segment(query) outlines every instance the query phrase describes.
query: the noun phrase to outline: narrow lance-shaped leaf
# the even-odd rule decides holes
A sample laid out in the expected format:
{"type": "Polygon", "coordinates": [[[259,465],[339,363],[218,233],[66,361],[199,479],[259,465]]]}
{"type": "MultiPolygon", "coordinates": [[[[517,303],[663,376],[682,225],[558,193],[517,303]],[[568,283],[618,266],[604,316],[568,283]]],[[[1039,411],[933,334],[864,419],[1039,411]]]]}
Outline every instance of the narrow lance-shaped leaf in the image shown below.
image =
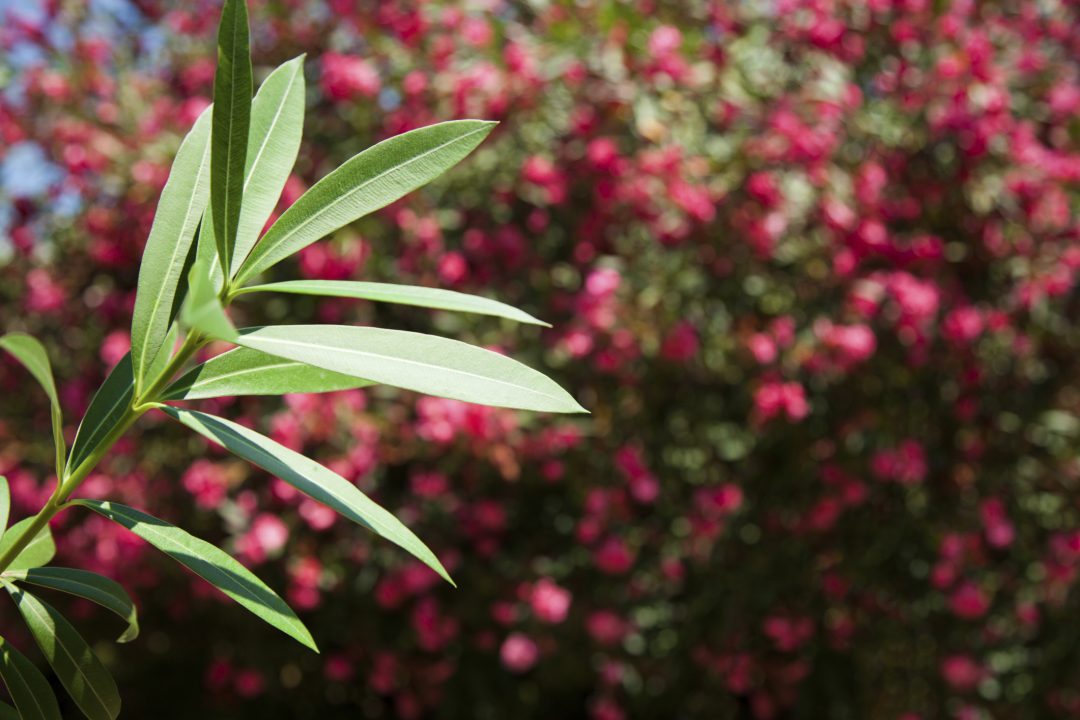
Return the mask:
{"type": "Polygon", "coordinates": [[[134,388],[131,356],[129,352],[118,363],[95,394],[81,422],[71,449],[69,464],[74,469],[99,446],[111,429],[117,425],[126,412],[133,398],[134,388]]]}
{"type": "Polygon", "coordinates": [[[219,260],[227,277],[240,216],[243,193],[253,85],[250,55],[247,9],[245,0],[226,0],[222,12],[218,33],[218,56],[214,87],[212,149],[211,194],[213,198],[213,223],[219,260]]]}
{"type": "Polygon", "coordinates": [[[198,119],[178,150],[167,182],[162,192],[154,222],[144,252],[139,274],[137,294],[132,323],[132,364],[136,390],[140,390],[151,366],[168,333],[172,318],[172,306],[194,236],[209,195],[211,109],[207,108],[198,119]]]}
{"type": "Polygon", "coordinates": [[[8,482],[5,476],[0,475],[0,540],[2,540],[3,535],[6,531],[10,512],[10,490],[8,482]]]}
{"type": "MultiPolygon", "coordinates": [[[[5,570],[14,571],[44,565],[51,561],[55,555],[56,547],[49,526],[45,524],[11,562],[5,570]]],[[[0,557],[21,537],[23,533],[33,522],[34,518],[28,517],[12,525],[0,540],[0,557]]]]}
{"type": "Polygon", "coordinates": [[[18,711],[21,720],[62,720],[57,700],[49,683],[32,662],[18,651],[4,638],[0,637],[0,674],[18,711]]]}
{"type": "Polygon", "coordinates": [[[296,159],[301,144],[305,106],[304,55],[278,66],[264,81],[252,102],[250,131],[248,139],[243,197],[232,260],[232,267],[237,269],[255,245],[263,228],[278,202],[296,159]]]}
{"type": "Polygon", "coordinates": [[[15,571],[5,572],[3,576],[17,582],[21,581],[57,590],[92,601],[113,612],[127,622],[127,629],[117,640],[122,643],[132,641],[139,635],[139,629],[136,609],[131,599],[121,585],[111,579],[96,573],[79,569],[58,567],[41,567],[15,571]]]}
{"type": "Polygon", "coordinates": [[[293,204],[273,225],[247,258],[236,275],[236,283],[240,285],[285,258],[334,231],[373,211],[382,208],[435,178],[467,156],[490,132],[497,123],[477,120],[458,120],[432,125],[389,138],[358,154],[320,180],[293,204]]]}
{"type": "Polygon", "coordinates": [[[62,412],[56,389],[51,366],[46,350],[34,337],[20,333],[11,333],[0,337],[0,347],[17,359],[33,376],[44,390],[50,402],[50,413],[55,449],[55,468],[58,476],[64,476],[66,449],[63,433],[63,425],[62,412]]]}
{"type": "Polygon", "coordinates": [[[79,499],[72,502],[89,508],[125,527],[160,550],[187,567],[263,620],[313,650],[317,648],[309,632],[286,603],[250,571],[222,550],[164,521],[130,507],[115,502],[79,499]]]}
{"type": "Polygon", "coordinates": [[[564,413],[586,412],[568,393],[542,374],[508,357],[457,341],[418,333],[378,328],[328,325],[293,325],[242,330],[237,344],[289,359],[379,383],[433,395],[493,406],[564,413]]]}
{"type": "Polygon", "coordinates": [[[180,317],[182,323],[187,327],[201,332],[213,338],[229,341],[233,341],[237,335],[237,331],[225,313],[212,282],[208,267],[203,259],[199,258],[192,267],[189,275],[188,292],[180,317]]]}
{"type": "Polygon", "coordinates": [[[314,461],[303,456],[256,432],[225,419],[199,412],[166,407],[163,411],[193,430],[288,483],[307,495],[321,502],[355,522],[398,545],[425,563],[448,581],[452,582],[444,567],[428,547],[393,515],[370,499],[351,482],[314,461]]]}
{"type": "Polygon", "coordinates": [[[59,679],[80,710],[91,720],[114,720],[119,714],[121,702],[116,684],[108,671],[78,632],[57,610],[42,600],[11,583],[6,583],[8,591],[14,599],[32,635],[59,679]]]}
{"type": "Polygon", "coordinates": [[[189,371],[166,390],[163,398],[167,400],[192,400],[219,397],[258,395],[280,395],[294,393],[319,393],[358,388],[374,384],[367,381],[278,357],[247,348],[236,348],[211,359],[189,371]]]}
{"type": "Polygon", "coordinates": [[[342,297],[416,306],[434,309],[488,315],[546,327],[551,326],[520,310],[504,303],[484,297],[438,288],[371,282],[325,280],[295,280],[252,286],[243,289],[239,294],[258,292],[274,292],[321,296],[342,297]]]}

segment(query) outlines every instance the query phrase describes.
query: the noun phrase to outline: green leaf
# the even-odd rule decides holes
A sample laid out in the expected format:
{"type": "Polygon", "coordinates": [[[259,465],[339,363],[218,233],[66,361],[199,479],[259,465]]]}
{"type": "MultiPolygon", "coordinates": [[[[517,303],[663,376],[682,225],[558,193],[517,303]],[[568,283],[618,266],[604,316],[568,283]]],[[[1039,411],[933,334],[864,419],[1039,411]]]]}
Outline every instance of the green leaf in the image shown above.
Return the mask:
{"type": "MultiPolygon", "coordinates": [[[[6,570],[15,571],[44,565],[51,561],[55,555],[56,547],[48,524],[45,524],[34,537],[12,561],[6,570]]],[[[12,525],[0,540],[0,557],[22,536],[26,528],[32,524],[34,517],[28,517],[12,525]]]]}
{"type": "Polygon", "coordinates": [[[8,482],[5,476],[0,475],[0,540],[2,540],[3,535],[6,531],[10,512],[10,490],[8,482]]]}
{"type": "Polygon", "coordinates": [[[508,357],[457,341],[418,333],[378,328],[329,325],[293,325],[242,330],[237,344],[289,359],[379,383],[433,395],[493,406],[564,413],[586,412],[570,395],[549,378],[508,357]]]}
{"type": "Polygon", "coordinates": [[[130,507],[115,502],[79,499],[71,502],[89,508],[127,528],[160,550],[187,567],[266,622],[313,650],[317,648],[309,632],[284,601],[252,573],[233,558],[218,548],[164,521],[130,507]]]}
{"type": "Polygon", "coordinates": [[[50,684],[33,663],[18,651],[8,642],[0,636],[0,673],[22,720],[62,720],[58,704],[50,684]]]}
{"type": "Polygon", "coordinates": [[[222,11],[218,33],[218,57],[214,86],[211,176],[211,194],[213,198],[213,224],[219,260],[226,276],[228,276],[241,211],[251,110],[253,80],[250,56],[248,18],[245,0],[226,0],[222,11]]]}
{"type": "Polygon", "coordinates": [[[165,339],[171,323],[172,306],[193,239],[209,196],[211,110],[207,109],[199,118],[180,146],[167,182],[160,198],[156,215],[144,252],[139,274],[137,294],[132,323],[132,364],[136,390],[140,390],[150,367],[165,339]]]}
{"type": "Polygon", "coordinates": [[[296,280],[252,286],[243,289],[238,294],[257,292],[276,292],[309,295],[351,298],[416,306],[435,309],[488,315],[546,327],[551,326],[512,306],[487,298],[438,288],[370,282],[323,280],[296,280]]]}
{"type": "Polygon", "coordinates": [[[77,468],[100,444],[111,429],[117,425],[128,409],[133,399],[134,387],[131,356],[128,352],[113,369],[94,396],[79,426],[70,454],[69,463],[72,468],[77,468]]]}
{"type": "Polygon", "coordinates": [[[135,639],[139,633],[136,608],[127,593],[121,585],[111,579],[96,573],[78,569],[58,567],[41,567],[4,573],[4,576],[16,581],[21,581],[65,592],[92,601],[113,612],[126,621],[128,626],[124,633],[119,637],[118,642],[124,643],[135,639]]]}
{"type": "Polygon", "coordinates": [[[236,283],[240,285],[285,258],[334,231],[373,211],[382,208],[435,178],[467,156],[490,132],[497,123],[474,120],[459,120],[428,126],[390,138],[358,154],[320,180],[293,204],[273,225],[247,258],[236,275],[236,283]]]}
{"type": "Polygon", "coordinates": [[[20,715],[16,709],[6,703],[0,703],[0,720],[20,720],[20,715]]]}
{"type": "Polygon", "coordinates": [[[398,545],[425,563],[448,581],[452,582],[445,569],[431,550],[393,515],[370,499],[351,482],[314,461],[303,456],[256,432],[225,419],[199,412],[166,407],[163,411],[193,430],[288,483],[307,495],[330,507],[344,516],[398,545]]]}
{"type": "Polygon", "coordinates": [[[224,285],[224,278],[221,268],[216,239],[213,228],[213,201],[212,197],[205,211],[201,222],[196,251],[196,262],[202,261],[210,270],[211,281],[215,292],[219,292],[224,285]]]}
{"type": "Polygon", "coordinates": [[[56,389],[51,366],[46,350],[39,341],[29,335],[21,333],[11,333],[0,337],[0,347],[18,360],[33,376],[43,388],[50,402],[50,411],[55,450],[55,465],[58,478],[64,474],[66,450],[63,432],[62,412],[56,389]]]}
{"type": "Polygon", "coordinates": [[[237,335],[237,331],[225,313],[213,284],[208,267],[204,259],[199,258],[192,267],[189,275],[188,294],[185,300],[180,319],[185,326],[199,331],[213,338],[229,341],[234,341],[237,335]]]}
{"type": "Polygon", "coordinates": [[[189,371],[169,387],[163,395],[166,400],[190,400],[220,397],[255,395],[279,395],[293,393],[320,393],[364,387],[374,383],[293,361],[284,359],[246,348],[236,348],[215,357],[189,371]]]}
{"type": "Polygon", "coordinates": [[[280,65],[265,79],[251,105],[251,126],[248,140],[243,199],[232,262],[233,269],[239,267],[255,245],[264,226],[276,206],[295,162],[301,142],[305,109],[304,55],[280,65]]]}
{"type": "Polygon", "coordinates": [[[8,591],[14,599],[32,635],[64,687],[86,717],[92,720],[114,720],[119,714],[121,702],[116,684],[108,671],[78,632],[56,609],[24,590],[10,583],[6,583],[8,591]]]}

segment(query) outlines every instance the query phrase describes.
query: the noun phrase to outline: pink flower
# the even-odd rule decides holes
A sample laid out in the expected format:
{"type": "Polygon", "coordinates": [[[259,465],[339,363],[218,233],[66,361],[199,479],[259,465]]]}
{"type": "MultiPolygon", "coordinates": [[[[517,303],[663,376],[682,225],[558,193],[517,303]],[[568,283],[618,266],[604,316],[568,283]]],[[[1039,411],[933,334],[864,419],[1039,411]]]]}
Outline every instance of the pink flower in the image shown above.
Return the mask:
{"type": "Polygon", "coordinates": [[[956,345],[966,345],[977,339],[984,329],[984,321],[982,315],[975,307],[965,306],[953,310],[946,316],[942,326],[942,332],[945,339],[956,345]]]}
{"type": "Polygon", "coordinates": [[[332,52],[329,52],[322,56],[322,66],[321,85],[324,93],[333,100],[340,101],[352,99],[358,96],[373,97],[379,92],[381,85],[377,70],[372,63],[364,59],[332,52]]]}
{"type": "Polygon", "coordinates": [[[624,542],[620,538],[612,537],[604,541],[594,553],[594,560],[597,566],[602,572],[613,575],[626,573],[632,567],[635,559],[634,555],[624,542]]]}
{"type": "Polygon", "coordinates": [[[536,663],[539,657],[539,650],[537,644],[527,636],[518,632],[513,632],[505,639],[500,649],[500,658],[504,666],[512,672],[517,673],[524,673],[531,669],[536,663]]]}
{"type": "Polygon", "coordinates": [[[985,615],[989,608],[990,601],[979,587],[973,583],[965,582],[956,589],[950,597],[949,603],[953,614],[962,619],[969,620],[977,619],[985,615]]]}
{"type": "Polygon", "coordinates": [[[941,673],[946,682],[955,689],[961,691],[970,691],[982,681],[987,674],[984,668],[968,655],[950,655],[943,660],[941,666],[941,673]]]}
{"type": "Polygon", "coordinates": [[[234,679],[234,685],[236,692],[240,697],[249,699],[261,695],[265,689],[265,681],[262,675],[258,670],[252,669],[243,669],[236,672],[234,679]]]}
{"type": "Polygon", "coordinates": [[[288,529],[282,520],[275,515],[267,513],[261,513],[256,517],[248,531],[237,540],[237,550],[253,563],[261,563],[268,557],[281,551],[287,542],[289,535],[288,529]]]}
{"type": "Polygon", "coordinates": [[[537,618],[544,622],[551,624],[560,624],[566,619],[571,602],[571,593],[548,578],[543,578],[533,586],[529,600],[532,609],[537,618]]]}
{"type": "Polygon", "coordinates": [[[118,330],[110,333],[106,336],[99,351],[99,355],[103,363],[110,368],[115,367],[119,362],[131,349],[130,336],[128,332],[122,330],[118,330]]]}
{"type": "Polygon", "coordinates": [[[765,422],[784,413],[790,421],[797,422],[805,418],[809,413],[809,405],[806,399],[804,390],[801,384],[797,382],[782,383],[770,380],[759,387],[754,396],[755,409],[759,419],[765,422]]]}
{"type": "Polygon", "coordinates": [[[692,324],[685,320],[677,323],[664,339],[661,349],[661,355],[666,359],[673,362],[686,362],[692,359],[698,353],[699,343],[697,330],[692,324]]]}
{"type": "Polygon", "coordinates": [[[902,484],[909,485],[920,483],[925,480],[927,472],[927,464],[924,450],[921,444],[915,440],[909,439],[904,441],[895,449],[887,449],[876,452],[871,461],[871,468],[876,475],[883,479],[893,480],[902,484]]]}
{"type": "Polygon", "coordinates": [[[772,616],[765,619],[763,626],[763,631],[773,642],[778,650],[785,652],[791,652],[796,650],[808,641],[814,635],[814,628],[813,621],[807,617],[772,616]]]}
{"type": "Polygon", "coordinates": [[[227,488],[227,478],[223,470],[216,464],[208,460],[202,459],[193,463],[183,475],[181,481],[185,489],[195,497],[196,504],[204,508],[214,508],[224,499],[227,488]]]}
{"type": "Polygon", "coordinates": [[[606,610],[600,610],[590,614],[586,621],[586,629],[593,640],[602,645],[613,645],[621,641],[629,630],[628,624],[614,612],[606,610]]]}
{"type": "Polygon", "coordinates": [[[770,336],[764,333],[756,333],[751,336],[747,342],[747,346],[751,353],[759,364],[764,365],[770,364],[776,360],[778,353],[776,344],[770,336]]]}

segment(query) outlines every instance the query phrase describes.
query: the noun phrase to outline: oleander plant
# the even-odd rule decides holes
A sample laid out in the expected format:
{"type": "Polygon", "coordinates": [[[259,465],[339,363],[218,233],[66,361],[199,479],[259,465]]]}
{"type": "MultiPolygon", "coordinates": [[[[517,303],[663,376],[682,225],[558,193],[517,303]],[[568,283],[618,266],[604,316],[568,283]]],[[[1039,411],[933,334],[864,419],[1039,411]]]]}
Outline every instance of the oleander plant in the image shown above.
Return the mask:
{"type": "MultiPolygon", "coordinates": [[[[227,311],[237,327],[295,322],[382,326],[435,333],[506,353],[548,373],[590,410],[590,416],[521,412],[373,385],[315,394],[205,398],[194,409],[229,418],[327,466],[393,512],[432,548],[459,588],[413,557],[159,412],[147,412],[100,462],[79,493],[140,508],[215,543],[280,592],[318,641],[321,653],[306,652],[118,524],[94,512],[63,512],[53,519],[58,564],[100,572],[122,583],[137,603],[143,631],[137,642],[116,646],[117,619],[83,599],[40,591],[78,627],[124,690],[125,717],[432,720],[883,718],[887,720],[1060,720],[1080,717],[1080,251],[1080,6],[1061,0],[775,0],[262,0],[251,14],[253,71],[259,82],[281,63],[306,53],[306,117],[301,149],[271,219],[287,211],[316,181],[369,145],[444,119],[486,118],[500,123],[455,170],[278,263],[256,282],[361,280],[422,285],[497,297],[554,326],[347,298],[277,293],[240,294],[227,311]]],[[[96,388],[129,351],[140,259],[177,145],[213,98],[212,46],[222,0],[0,0],[0,325],[48,342],[69,444],[96,388]]],[[[0,351],[0,473],[8,477],[14,519],[34,515],[55,484],[48,407],[20,365],[0,351]]],[[[23,649],[34,647],[17,608],[0,601],[0,633],[23,649]]],[[[229,347],[215,340],[195,360],[229,347]]]]}
{"type": "MultiPolygon", "coordinates": [[[[92,720],[112,720],[121,712],[119,688],[93,650],[63,614],[36,595],[35,585],[73,594],[112,610],[128,623],[118,642],[134,640],[140,631],[135,606],[120,584],[95,572],[52,565],[56,549],[49,522],[67,509],[87,509],[117,523],[193,571],[261,619],[316,652],[316,640],[284,600],[229,554],[169,523],[120,502],[82,497],[78,491],[106,454],[145,413],[157,411],[264,470],[355,523],[403,548],[452,584],[444,565],[405,525],[338,473],[239,423],[175,403],[213,398],[329,392],[380,384],[490,406],[560,413],[586,412],[570,395],[547,377],[499,353],[449,339],[408,331],[331,324],[279,325],[236,329],[225,309],[233,302],[254,302],[265,292],[351,298],[489,315],[542,326],[546,324],[517,309],[484,297],[433,288],[369,282],[302,280],[257,284],[264,271],[340,228],[426,184],[466,157],[493,130],[493,121],[461,120],[426,126],[390,138],[358,154],[316,183],[262,233],[281,195],[300,148],[305,106],[304,57],[297,57],[271,72],[254,96],[246,0],[226,0],[220,17],[213,104],[201,113],[179,147],[161,195],[141,263],[131,329],[131,350],[107,376],[82,418],[70,450],[65,446],[63,411],[46,348],[29,334],[13,332],[0,336],[0,345],[39,382],[51,406],[57,485],[37,513],[9,526],[10,494],[7,480],[0,476],[0,578],[46,660],[79,710],[92,720]],[[212,341],[235,347],[198,364],[191,361],[212,341]]],[[[0,671],[15,707],[0,705],[0,716],[35,720],[60,719],[60,707],[50,685],[34,664],[7,640],[0,640],[0,671]]]]}

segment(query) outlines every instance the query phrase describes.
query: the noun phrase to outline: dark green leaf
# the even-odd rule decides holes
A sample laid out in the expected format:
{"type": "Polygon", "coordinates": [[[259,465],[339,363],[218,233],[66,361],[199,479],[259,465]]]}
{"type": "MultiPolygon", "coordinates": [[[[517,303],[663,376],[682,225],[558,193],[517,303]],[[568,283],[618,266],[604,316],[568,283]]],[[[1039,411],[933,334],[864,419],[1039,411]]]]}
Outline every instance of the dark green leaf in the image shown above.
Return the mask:
{"type": "Polygon", "coordinates": [[[221,266],[228,277],[241,210],[250,120],[253,82],[250,56],[248,18],[245,0],[226,0],[222,12],[218,33],[218,58],[214,86],[211,189],[213,200],[213,225],[221,266]]]}
{"type": "Polygon", "coordinates": [[[279,395],[293,393],[320,393],[364,387],[374,383],[293,361],[284,359],[246,348],[237,348],[217,356],[194,368],[169,387],[163,396],[167,400],[191,400],[218,397],[257,395],[279,395]]]}
{"type": "MultiPolygon", "coordinates": [[[[51,561],[55,555],[56,547],[49,527],[46,523],[34,537],[12,561],[6,570],[13,571],[44,565],[51,561]]],[[[0,557],[4,554],[33,522],[34,517],[28,517],[12,525],[0,540],[0,557]]]]}
{"type": "Polygon", "coordinates": [[[111,579],[96,573],[78,569],[58,567],[41,567],[5,573],[4,576],[16,581],[23,581],[40,586],[58,590],[90,600],[115,613],[127,622],[128,627],[117,641],[122,643],[133,640],[139,635],[139,629],[136,608],[123,587],[111,579]]]}
{"type": "Polygon", "coordinates": [[[236,274],[236,283],[240,285],[285,258],[334,231],[377,209],[384,207],[435,178],[467,156],[490,132],[497,123],[475,120],[458,120],[425,127],[390,138],[358,154],[315,184],[282,215],[257,245],[236,274]]]}
{"type": "Polygon", "coordinates": [[[97,448],[111,429],[117,425],[131,404],[134,390],[131,356],[128,352],[109,374],[103,384],[95,394],[78,429],[69,458],[70,466],[74,469],[97,448]]]}
{"type": "Polygon", "coordinates": [[[294,325],[242,330],[237,344],[289,359],[375,382],[438,396],[494,406],[563,413],[586,412],[575,400],[554,382],[538,372],[505,356],[457,341],[423,334],[378,328],[329,325],[294,325]]]}
{"type": "Polygon", "coordinates": [[[132,365],[136,389],[140,391],[149,369],[165,339],[171,323],[173,303],[193,238],[209,196],[211,110],[207,109],[198,119],[178,150],[167,182],[162,192],[139,272],[138,288],[132,323],[132,365]]]}
{"type": "Polygon", "coordinates": [[[15,585],[8,583],[7,587],[37,643],[59,679],[80,710],[91,720],[114,720],[119,714],[121,702],[116,684],[108,671],[78,632],[55,608],[15,585]]]}
{"type": "Polygon", "coordinates": [[[488,298],[438,288],[370,282],[323,280],[295,280],[247,287],[238,294],[257,292],[277,292],[307,295],[341,297],[409,305],[442,310],[481,314],[514,320],[519,322],[550,327],[547,323],[509,305],[488,298]]]}
{"type": "Polygon", "coordinates": [[[62,412],[56,389],[51,366],[46,350],[34,337],[20,333],[11,333],[0,337],[0,347],[17,359],[34,377],[43,388],[50,402],[50,412],[55,448],[55,466],[58,477],[64,475],[66,450],[63,432],[62,412]]]}
{"type": "Polygon", "coordinates": [[[120,524],[187,567],[265,621],[313,650],[317,650],[311,635],[287,604],[251,572],[233,558],[218,548],[166,522],[130,507],[115,502],[80,499],[71,502],[87,507],[120,524]]]}
{"type": "Polygon", "coordinates": [[[50,684],[33,663],[18,651],[8,642],[0,636],[0,673],[22,720],[62,720],[58,704],[50,684]]]}
{"type": "Polygon", "coordinates": [[[175,408],[161,408],[168,414],[195,431],[286,482],[357,523],[398,545],[422,561],[447,580],[452,582],[445,569],[429,548],[394,516],[362,493],[353,483],[315,462],[254,431],[225,419],[203,413],[175,408]]]}

